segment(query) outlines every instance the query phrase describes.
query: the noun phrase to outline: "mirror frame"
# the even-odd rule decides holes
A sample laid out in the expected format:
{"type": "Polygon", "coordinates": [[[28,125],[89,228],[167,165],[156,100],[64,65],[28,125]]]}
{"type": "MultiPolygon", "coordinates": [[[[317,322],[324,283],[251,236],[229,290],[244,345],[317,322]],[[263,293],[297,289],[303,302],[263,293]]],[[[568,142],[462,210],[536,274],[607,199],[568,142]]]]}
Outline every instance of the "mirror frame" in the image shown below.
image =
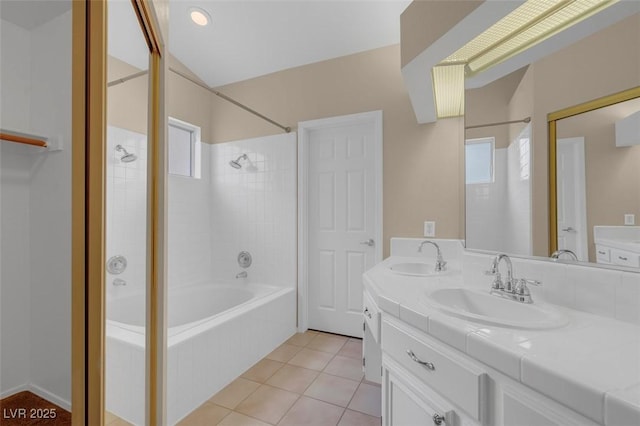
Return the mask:
{"type": "Polygon", "coordinates": [[[547,115],[548,131],[548,173],[549,215],[549,256],[557,249],[557,172],[556,168],[557,156],[557,121],[577,115],[633,99],[640,98],[640,85],[626,90],[563,109],[558,111],[552,112],[547,115]]]}

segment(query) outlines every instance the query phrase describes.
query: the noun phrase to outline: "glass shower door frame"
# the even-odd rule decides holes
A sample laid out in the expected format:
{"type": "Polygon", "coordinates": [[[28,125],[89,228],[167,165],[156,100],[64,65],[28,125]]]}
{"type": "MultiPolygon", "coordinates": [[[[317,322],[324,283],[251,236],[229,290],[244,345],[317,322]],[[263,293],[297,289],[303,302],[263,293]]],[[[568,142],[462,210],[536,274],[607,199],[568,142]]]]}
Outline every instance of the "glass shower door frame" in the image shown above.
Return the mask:
{"type": "MultiPolygon", "coordinates": [[[[72,425],[104,425],[105,401],[105,244],[106,171],[107,45],[107,0],[75,0],[73,4],[73,68],[72,111],[73,117],[72,218],[72,425]]],[[[164,107],[164,78],[167,67],[159,17],[163,18],[162,27],[167,28],[167,1],[131,0],[149,49],[148,172],[147,211],[146,366],[146,423],[151,426],[166,424],[166,326],[165,280],[166,274],[166,168],[165,145],[166,114],[164,107]]]]}

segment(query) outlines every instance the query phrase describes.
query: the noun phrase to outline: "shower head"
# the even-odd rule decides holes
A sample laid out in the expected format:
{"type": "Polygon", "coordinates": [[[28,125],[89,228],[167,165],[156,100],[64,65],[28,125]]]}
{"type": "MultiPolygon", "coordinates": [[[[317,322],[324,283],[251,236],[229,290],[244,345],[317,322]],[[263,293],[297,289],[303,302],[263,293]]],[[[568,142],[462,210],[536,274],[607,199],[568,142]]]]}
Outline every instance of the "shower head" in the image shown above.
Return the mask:
{"type": "Polygon", "coordinates": [[[243,166],[239,163],[241,159],[248,160],[248,158],[247,154],[242,154],[235,160],[233,160],[229,162],[230,166],[236,169],[239,169],[243,166]]]}
{"type": "Polygon", "coordinates": [[[115,147],[116,151],[123,152],[124,152],[124,155],[119,159],[124,163],[129,163],[135,161],[137,158],[136,154],[132,153],[128,153],[127,150],[121,145],[119,144],[115,147]]]}

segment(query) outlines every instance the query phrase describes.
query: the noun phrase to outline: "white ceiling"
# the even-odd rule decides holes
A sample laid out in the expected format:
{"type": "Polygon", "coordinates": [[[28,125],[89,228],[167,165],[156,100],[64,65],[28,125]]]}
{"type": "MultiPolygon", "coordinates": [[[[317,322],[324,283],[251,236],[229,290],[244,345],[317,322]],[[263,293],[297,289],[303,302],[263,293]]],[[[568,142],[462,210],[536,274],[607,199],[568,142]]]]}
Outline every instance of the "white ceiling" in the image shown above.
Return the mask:
{"type": "Polygon", "coordinates": [[[400,39],[399,16],[412,1],[408,0],[245,0],[228,1],[212,0],[170,0],[170,34],[169,49],[171,53],[209,85],[215,87],[294,67],[399,43],[400,39]],[[206,27],[199,27],[190,20],[188,10],[194,6],[204,9],[212,16],[212,24],[206,27]]]}

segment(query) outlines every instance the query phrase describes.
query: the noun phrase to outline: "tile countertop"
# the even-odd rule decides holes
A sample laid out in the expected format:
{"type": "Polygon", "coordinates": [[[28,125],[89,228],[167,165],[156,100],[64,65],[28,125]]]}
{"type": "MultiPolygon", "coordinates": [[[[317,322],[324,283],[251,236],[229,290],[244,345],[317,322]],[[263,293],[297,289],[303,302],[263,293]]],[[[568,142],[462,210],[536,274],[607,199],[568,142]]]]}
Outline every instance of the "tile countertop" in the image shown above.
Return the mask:
{"type": "Polygon", "coordinates": [[[640,424],[640,326],[553,305],[571,320],[566,327],[549,330],[525,330],[485,325],[464,320],[440,312],[424,303],[426,292],[445,287],[471,287],[477,290],[489,290],[485,277],[477,282],[464,285],[459,265],[454,265],[443,275],[432,277],[403,276],[390,271],[389,266],[397,263],[417,261],[416,258],[392,256],[363,274],[364,286],[381,309],[430,335],[597,422],[604,425],[627,424],[640,424]]]}

